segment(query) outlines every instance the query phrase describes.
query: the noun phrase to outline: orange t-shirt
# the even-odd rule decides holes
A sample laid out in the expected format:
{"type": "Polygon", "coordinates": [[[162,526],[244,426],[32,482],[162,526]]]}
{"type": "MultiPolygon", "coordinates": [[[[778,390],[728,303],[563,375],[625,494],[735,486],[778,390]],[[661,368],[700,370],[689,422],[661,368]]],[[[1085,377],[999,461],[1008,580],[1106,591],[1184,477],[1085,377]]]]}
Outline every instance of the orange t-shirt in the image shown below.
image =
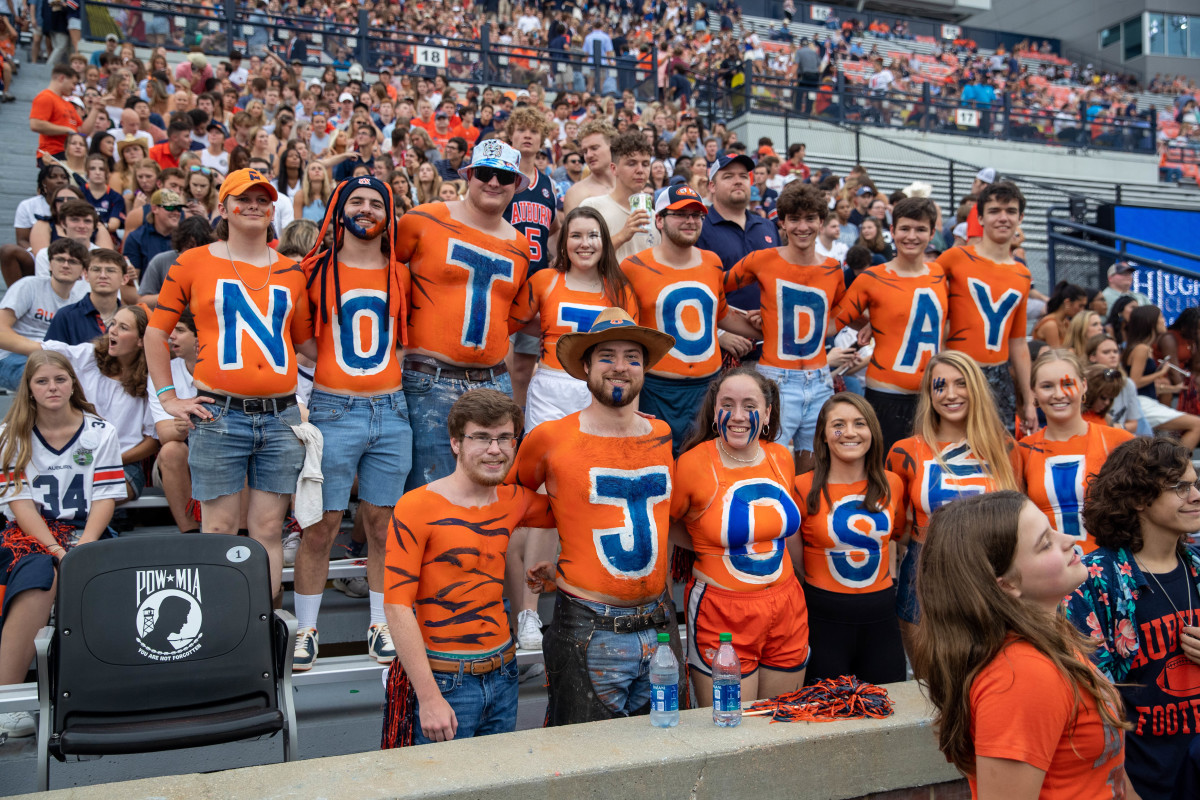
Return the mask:
{"type": "Polygon", "coordinates": [[[172,154],[168,142],[164,142],[159,144],[152,146],[148,152],[148,157],[156,162],[162,169],[175,168],[179,167],[179,159],[172,154]]]}
{"type": "Polygon", "coordinates": [[[660,420],[649,420],[650,433],[633,437],[604,437],[581,432],[579,411],[561,419],[542,423],[527,433],[508,479],[534,490],[544,482],[557,523],[561,549],[558,565],[559,577],[569,592],[573,587],[611,599],[614,605],[633,606],[659,597],[667,585],[666,556],[673,469],[670,428],[660,420]]]}
{"type": "Polygon", "coordinates": [[[499,363],[508,352],[507,316],[514,298],[526,278],[531,257],[528,241],[522,233],[507,241],[468,229],[451,217],[447,204],[438,202],[418,206],[399,219],[395,240],[397,261],[407,263],[412,277],[408,326],[408,347],[423,349],[452,364],[491,367],[499,363]]]}
{"type": "Polygon", "coordinates": [[[1084,529],[1082,513],[1087,487],[1093,474],[1098,472],[1113,449],[1135,436],[1126,429],[1088,423],[1088,432],[1061,442],[1046,440],[1044,428],[1022,439],[1018,444],[1028,498],[1048,517],[1052,528],[1077,540],[1086,554],[1098,547],[1084,529]]]}
{"type": "MultiPolygon", "coordinates": [[[[999,490],[1001,486],[986,472],[984,463],[979,460],[966,441],[938,443],[939,450],[949,472],[938,462],[935,452],[921,437],[914,436],[896,442],[887,456],[887,469],[898,476],[902,484],[902,493],[913,512],[913,540],[923,542],[929,516],[938,508],[955,499],[999,490]]],[[[1010,462],[1019,485],[1023,463],[1013,446],[1009,451],[1010,462]]]]}
{"type": "MultiPolygon", "coordinates": [[[[334,276],[331,269],[325,274],[328,324],[317,326],[318,357],[315,369],[314,386],[321,391],[369,396],[395,392],[401,385],[401,365],[397,355],[398,333],[405,320],[400,298],[407,295],[408,269],[397,263],[399,288],[390,286],[388,268],[369,269],[355,268],[342,262],[338,266],[342,303],[342,318],[338,317],[334,276]]],[[[320,316],[322,288],[318,280],[309,285],[308,294],[315,321],[320,316]]]]}
{"type": "MultiPolygon", "coordinates": [[[[556,351],[557,340],[565,333],[588,332],[598,316],[604,309],[615,305],[603,291],[579,291],[570,289],[566,284],[566,275],[554,269],[542,269],[530,276],[520,290],[510,309],[509,332],[514,333],[525,327],[535,316],[539,318],[541,333],[541,361],[544,366],[562,370],[556,351]]],[[[636,322],[639,315],[636,301],[631,292],[625,309],[636,322]]]]}
{"type": "MultiPolygon", "coordinates": [[[[881,591],[893,585],[889,542],[902,532],[905,510],[902,481],[893,472],[886,472],[890,495],[881,510],[875,511],[864,507],[867,485],[866,480],[850,484],[828,484],[829,502],[818,492],[818,513],[805,516],[801,527],[805,582],[819,589],[838,593],[857,594],[881,591]]],[[[795,490],[798,501],[805,508],[813,483],[813,472],[796,477],[795,490]]]]}
{"type": "Polygon", "coordinates": [[[973,245],[953,248],[943,253],[936,262],[942,266],[948,280],[948,330],[945,342],[946,348],[966,353],[982,365],[994,365],[1008,362],[1010,339],[1026,338],[1026,309],[1031,283],[1031,274],[1027,267],[1020,263],[998,264],[977,254],[973,245]]]}
{"type": "Polygon", "coordinates": [[[804,370],[819,369],[827,364],[824,344],[831,311],[842,298],[846,291],[843,271],[835,259],[826,259],[819,265],[800,266],[788,263],[775,248],[752,252],[732,267],[726,275],[725,291],[734,291],[756,282],[760,286],[763,333],[762,364],[778,368],[804,370]]]}
{"type": "MultiPolygon", "coordinates": [[[[1095,699],[1081,689],[1078,706],[1069,681],[1049,658],[1025,641],[1012,639],[976,676],[970,687],[970,730],[976,757],[1006,759],[1026,763],[1046,773],[1039,796],[1043,800],[1069,800],[1125,797],[1124,731],[1104,724],[1095,699]]],[[[968,775],[973,797],[977,795],[976,776],[968,775]]]]}
{"type": "Polygon", "coordinates": [[[724,290],[724,273],[719,256],[709,251],[701,251],[701,263],[696,267],[677,269],[659,264],[654,258],[652,247],[629,257],[621,263],[621,268],[632,285],[638,301],[640,323],[667,333],[675,337],[675,345],[665,357],[651,370],[651,374],[677,378],[708,377],[720,370],[722,359],[717,339],[717,324],[728,312],[724,290]]]}
{"type": "Polygon", "coordinates": [[[496,502],[484,506],[466,507],[456,505],[427,486],[405,493],[395,506],[387,538],[385,603],[413,607],[427,651],[451,654],[476,654],[496,651],[508,645],[511,636],[503,599],[506,553],[512,531],[519,526],[554,527],[546,496],[517,486],[498,486],[496,502]]]}
{"type": "MultiPolygon", "coordinates": [[[[64,98],[47,88],[38,93],[33,100],[30,108],[29,117],[78,130],[84,121],[75,106],[64,98]]],[[[59,155],[65,151],[67,134],[53,135],[38,134],[38,149],[52,155],[59,155]]]]}
{"type": "Polygon", "coordinates": [[[713,438],[680,455],[676,465],[676,483],[671,500],[671,517],[685,521],[696,554],[695,571],[705,581],[733,591],[751,592],[774,586],[791,579],[794,573],[791,557],[785,546],[786,537],[798,533],[802,512],[791,490],[795,475],[793,457],[789,450],[774,442],[763,442],[764,458],[760,464],[731,469],[723,464],[713,438]]]}
{"type": "Polygon", "coordinates": [[[833,313],[838,326],[844,326],[869,312],[875,348],[867,369],[867,386],[880,390],[911,394],[919,390],[920,380],[930,358],[940,350],[948,302],[945,275],[938,262],[927,262],[928,273],[917,276],[899,275],[882,265],[868,268],[849,287],[833,313]]]}
{"type": "Polygon", "coordinates": [[[264,285],[269,270],[239,261],[235,266],[229,259],[212,255],[209,247],[196,247],[177,256],[166,277],[149,324],[169,336],[185,308],[195,316],[199,354],[193,375],[197,387],[225,394],[250,397],[275,397],[295,393],[297,382],[295,346],[311,339],[313,328],[304,272],[296,262],[275,252],[269,282],[264,285]]]}

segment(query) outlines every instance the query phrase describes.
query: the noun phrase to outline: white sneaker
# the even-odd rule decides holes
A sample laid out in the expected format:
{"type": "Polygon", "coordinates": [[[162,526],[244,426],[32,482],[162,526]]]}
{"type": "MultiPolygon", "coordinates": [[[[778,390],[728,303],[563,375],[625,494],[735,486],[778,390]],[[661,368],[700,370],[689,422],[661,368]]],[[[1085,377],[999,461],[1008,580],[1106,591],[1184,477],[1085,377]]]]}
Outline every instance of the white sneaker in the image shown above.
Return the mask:
{"type": "Polygon", "coordinates": [[[293,672],[307,671],[313,667],[318,655],[318,634],[316,628],[302,628],[297,631],[293,660],[293,672]]]}
{"type": "Polygon", "coordinates": [[[8,738],[23,738],[33,736],[36,732],[36,725],[32,714],[28,712],[13,712],[0,714],[0,734],[6,734],[8,738]]]}
{"type": "Polygon", "coordinates": [[[337,578],[332,581],[333,588],[350,597],[357,598],[366,598],[369,594],[369,585],[366,576],[357,576],[350,578],[337,578]]]}
{"type": "Polygon", "coordinates": [[[301,531],[293,531],[287,533],[283,540],[283,562],[285,566],[294,567],[301,540],[301,531]]]}
{"type": "Polygon", "coordinates": [[[378,623],[370,626],[368,630],[368,652],[379,664],[390,664],[396,657],[395,649],[387,623],[378,623]]]}
{"type": "Polygon", "coordinates": [[[526,610],[519,611],[517,637],[519,647],[524,650],[541,650],[543,641],[542,622],[536,610],[526,610]]]}

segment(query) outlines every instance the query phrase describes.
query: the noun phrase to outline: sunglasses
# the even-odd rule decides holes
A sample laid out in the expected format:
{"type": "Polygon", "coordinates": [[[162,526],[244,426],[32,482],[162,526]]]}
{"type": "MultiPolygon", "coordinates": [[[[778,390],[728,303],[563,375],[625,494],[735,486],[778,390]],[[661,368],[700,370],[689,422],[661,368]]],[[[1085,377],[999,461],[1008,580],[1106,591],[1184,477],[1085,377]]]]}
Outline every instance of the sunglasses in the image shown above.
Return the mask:
{"type": "Polygon", "coordinates": [[[207,167],[194,165],[190,167],[190,172],[197,172],[202,174],[206,176],[210,176],[213,174],[211,169],[207,167]]]}
{"type": "Polygon", "coordinates": [[[509,186],[514,184],[518,178],[517,174],[511,171],[498,169],[490,167],[478,167],[473,170],[472,175],[482,183],[490,183],[494,177],[500,186],[509,186]]]}
{"type": "Polygon", "coordinates": [[[165,211],[172,213],[182,212],[185,206],[179,205],[164,205],[160,207],[165,211]]]}

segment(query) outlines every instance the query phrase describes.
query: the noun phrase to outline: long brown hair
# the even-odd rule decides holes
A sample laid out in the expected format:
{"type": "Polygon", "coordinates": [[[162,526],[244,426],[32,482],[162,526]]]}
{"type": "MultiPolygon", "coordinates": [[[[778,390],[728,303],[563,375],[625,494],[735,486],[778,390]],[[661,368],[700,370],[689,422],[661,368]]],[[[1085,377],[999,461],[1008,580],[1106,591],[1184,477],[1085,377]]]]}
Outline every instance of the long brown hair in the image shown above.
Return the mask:
{"type": "Polygon", "coordinates": [[[557,256],[554,266],[555,270],[565,275],[571,266],[567,251],[567,243],[570,225],[575,219],[586,218],[596,222],[600,229],[602,244],[602,254],[597,267],[597,273],[600,277],[604,288],[604,293],[611,306],[626,308],[633,298],[631,285],[620,267],[607,225],[602,215],[595,208],[580,206],[568,213],[562,225],[558,241],[557,256]]]}
{"type": "Polygon", "coordinates": [[[1122,702],[1115,687],[1078,656],[1089,653],[1095,647],[1067,621],[1061,610],[1051,617],[1028,601],[1009,595],[996,581],[1011,569],[1018,546],[1018,518],[1029,499],[1017,491],[1003,491],[961,498],[936,510],[930,518],[926,540],[920,555],[916,588],[923,619],[916,632],[913,659],[914,674],[926,684],[926,691],[936,710],[934,720],[941,750],[947,759],[965,773],[974,773],[976,755],[971,733],[971,689],[978,672],[998,656],[1013,637],[1028,643],[1051,661],[1071,686],[1075,701],[1071,724],[1072,729],[1083,692],[1094,698],[1104,723],[1117,728],[1131,727],[1121,717],[1122,702]]]}
{"type": "Polygon", "coordinates": [[[13,402],[3,420],[4,429],[0,439],[0,468],[16,479],[4,482],[0,492],[0,497],[6,496],[10,491],[19,491],[21,484],[19,476],[25,471],[31,459],[33,430],[37,422],[37,406],[33,399],[30,384],[33,376],[42,366],[49,365],[63,370],[70,376],[72,387],[69,403],[72,408],[84,413],[99,416],[94,406],[86,400],[83,389],[70,363],[65,356],[55,351],[37,350],[28,356],[20,382],[14,393],[13,402]]]}
{"type": "Polygon", "coordinates": [[[953,473],[940,454],[938,434],[941,419],[931,400],[933,368],[942,363],[959,371],[964,377],[969,398],[966,425],[967,443],[987,475],[1002,489],[1015,490],[1019,489],[1009,456],[1010,448],[1015,445],[1004,429],[993,403],[990,389],[979,366],[971,357],[956,351],[947,350],[936,354],[931,358],[923,374],[912,429],[934,453],[940,467],[948,474],[953,473]]]}
{"type": "MultiPolygon", "coordinates": [[[[147,396],[147,381],[148,373],[144,348],[140,349],[135,359],[128,369],[124,369],[119,359],[108,354],[108,334],[103,334],[93,339],[94,357],[101,374],[119,381],[127,394],[135,398],[143,398],[147,396]]],[[[140,305],[123,306],[117,313],[128,311],[134,316],[139,338],[143,338],[148,324],[148,315],[140,305]]]]}
{"type": "Polygon", "coordinates": [[[818,512],[820,497],[824,496],[826,503],[832,505],[828,487],[828,478],[832,457],[828,443],[823,435],[831,409],[838,404],[849,404],[862,414],[866,421],[871,435],[871,444],[865,455],[864,463],[867,474],[867,490],[862,506],[870,511],[880,512],[891,502],[890,489],[884,464],[884,440],[880,424],[873,408],[862,396],[851,392],[840,392],[827,400],[818,414],[812,450],[814,458],[812,485],[806,498],[807,514],[814,515],[818,512]]]}
{"type": "Polygon", "coordinates": [[[774,441],[779,431],[779,419],[781,407],[778,385],[752,367],[741,366],[724,372],[711,382],[702,401],[692,430],[680,452],[685,452],[702,443],[717,437],[715,425],[715,410],[717,397],[723,383],[730,378],[740,376],[750,377],[755,381],[763,395],[767,406],[771,409],[770,416],[760,431],[759,440],[774,441]]]}

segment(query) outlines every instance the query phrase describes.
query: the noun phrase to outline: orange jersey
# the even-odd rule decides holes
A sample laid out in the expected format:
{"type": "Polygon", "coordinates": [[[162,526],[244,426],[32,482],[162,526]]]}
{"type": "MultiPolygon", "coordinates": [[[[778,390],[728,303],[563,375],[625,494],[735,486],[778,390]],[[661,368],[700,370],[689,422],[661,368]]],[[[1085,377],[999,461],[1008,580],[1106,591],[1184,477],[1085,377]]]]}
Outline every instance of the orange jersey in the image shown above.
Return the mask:
{"type": "Polygon", "coordinates": [[[966,353],[982,365],[995,365],[1008,361],[1010,339],[1025,339],[1026,323],[1026,309],[1031,283],[1031,274],[1027,267],[1020,263],[998,264],[977,254],[974,247],[970,245],[945,251],[937,260],[945,272],[948,284],[948,330],[945,342],[946,348],[966,353]]]}
{"type": "Polygon", "coordinates": [[[525,281],[531,258],[528,240],[520,233],[513,239],[504,240],[471,230],[451,218],[448,205],[439,202],[422,205],[404,215],[398,222],[395,242],[397,261],[407,263],[411,274],[410,309],[408,319],[408,346],[426,351],[452,364],[492,367],[500,362],[508,352],[507,314],[518,289],[525,281]]]}
{"type": "MultiPolygon", "coordinates": [[[[1103,722],[1095,698],[1080,689],[1078,701],[1067,678],[1049,658],[1025,641],[1013,639],[981,669],[970,685],[970,733],[976,756],[1012,760],[1028,764],[1046,773],[1038,795],[1041,800],[1075,800],[1079,798],[1125,798],[1124,732],[1103,722]]],[[[973,796],[977,796],[976,775],[968,775],[973,796]]]]}
{"type": "Polygon", "coordinates": [[[509,479],[534,490],[544,482],[557,523],[561,549],[557,570],[568,591],[575,587],[595,595],[611,598],[614,605],[633,606],[658,597],[666,587],[666,557],[673,468],[670,427],[664,422],[650,419],[651,432],[637,437],[604,437],[581,432],[579,412],[558,420],[541,423],[526,434],[509,479]]]}
{"type": "Polygon", "coordinates": [[[503,602],[506,551],[512,531],[518,526],[553,527],[546,496],[517,486],[497,486],[498,500],[486,506],[460,507],[426,486],[406,493],[395,506],[387,538],[385,603],[413,607],[427,651],[455,654],[490,652],[507,645],[511,637],[503,602]]]}
{"type": "Polygon", "coordinates": [[[294,393],[297,385],[295,346],[311,339],[313,326],[304,273],[297,263],[275,252],[268,284],[268,269],[240,262],[235,265],[227,258],[213,256],[207,247],[197,247],[178,255],[165,280],[149,325],[169,336],[185,309],[192,311],[196,321],[199,354],[193,375],[197,387],[229,395],[274,397],[294,393]]]}
{"type": "Polygon", "coordinates": [[[1028,498],[1048,517],[1053,529],[1076,539],[1086,553],[1098,547],[1084,529],[1082,513],[1087,487],[1093,474],[1098,472],[1113,449],[1135,436],[1126,429],[1088,423],[1088,432],[1061,442],[1046,440],[1044,428],[1024,438],[1018,444],[1028,498]]]}
{"type": "MultiPolygon", "coordinates": [[[[408,288],[408,269],[397,263],[399,274],[394,276],[402,287],[389,286],[389,269],[355,269],[343,262],[338,265],[338,284],[341,290],[341,314],[339,318],[333,269],[326,272],[324,292],[329,324],[317,326],[318,357],[315,370],[314,384],[319,390],[342,394],[375,395],[393,392],[401,386],[401,365],[397,355],[398,335],[404,322],[402,303],[408,288]]],[[[320,314],[323,288],[318,280],[309,285],[309,298],[315,316],[320,314]]]]}
{"type": "Polygon", "coordinates": [[[620,266],[632,285],[638,301],[641,324],[667,333],[675,338],[675,347],[649,372],[670,377],[704,377],[716,373],[721,367],[721,354],[717,339],[717,324],[727,312],[724,288],[724,273],[720,259],[711,251],[701,251],[702,259],[700,266],[684,269],[666,267],[653,260],[653,249],[646,249],[624,260],[620,266]]]}
{"type": "Polygon", "coordinates": [[[927,274],[916,276],[901,276],[881,265],[867,269],[852,284],[835,310],[834,317],[840,327],[869,313],[875,346],[867,371],[867,384],[872,388],[916,394],[929,359],[940,350],[948,301],[945,275],[938,262],[927,262],[927,274]]]}
{"type": "Polygon", "coordinates": [[[794,572],[791,558],[785,546],[785,538],[799,532],[801,511],[791,491],[795,470],[791,452],[779,444],[763,442],[764,458],[760,464],[732,469],[722,463],[714,438],[682,454],[676,464],[676,483],[671,502],[671,517],[685,521],[696,555],[695,570],[699,579],[729,590],[748,592],[771,587],[792,579],[794,572]]]}
{"type": "MultiPolygon", "coordinates": [[[[829,502],[820,492],[817,514],[805,516],[801,527],[805,582],[825,591],[853,594],[881,591],[893,585],[889,542],[902,533],[905,510],[902,481],[893,472],[886,472],[890,495],[882,510],[874,511],[863,506],[867,485],[865,480],[850,484],[828,484],[829,502]]],[[[798,500],[804,506],[813,484],[813,472],[808,472],[795,479],[795,489],[798,500]]]]}
{"type": "MultiPolygon", "coordinates": [[[[914,436],[897,442],[887,456],[887,470],[898,476],[902,485],[902,495],[913,512],[913,537],[915,541],[923,541],[929,517],[939,507],[958,498],[999,490],[1000,486],[989,475],[966,441],[950,443],[938,442],[945,468],[938,461],[934,451],[922,438],[914,436]]],[[[1009,451],[1010,463],[1018,480],[1021,473],[1021,461],[1014,447],[1009,451]]]]}
{"type": "Polygon", "coordinates": [[[825,259],[820,265],[800,266],[789,263],[780,255],[778,248],[752,252],[732,267],[726,275],[725,289],[731,292],[756,282],[760,286],[763,334],[762,364],[778,368],[804,370],[818,369],[827,365],[824,343],[831,312],[846,292],[843,270],[835,259],[825,259]]]}
{"type": "MultiPolygon", "coordinates": [[[[509,332],[514,333],[522,329],[536,316],[540,318],[541,338],[541,361],[546,367],[562,370],[562,366],[557,357],[556,346],[559,337],[566,333],[589,331],[601,311],[614,305],[603,291],[575,291],[566,286],[566,275],[553,269],[543,269],[529,276],[511,306],[509,320],[509,332]]],[[[624,308],[636,322],[639,316],[636,301],[631,295],[624,308]]]]}

